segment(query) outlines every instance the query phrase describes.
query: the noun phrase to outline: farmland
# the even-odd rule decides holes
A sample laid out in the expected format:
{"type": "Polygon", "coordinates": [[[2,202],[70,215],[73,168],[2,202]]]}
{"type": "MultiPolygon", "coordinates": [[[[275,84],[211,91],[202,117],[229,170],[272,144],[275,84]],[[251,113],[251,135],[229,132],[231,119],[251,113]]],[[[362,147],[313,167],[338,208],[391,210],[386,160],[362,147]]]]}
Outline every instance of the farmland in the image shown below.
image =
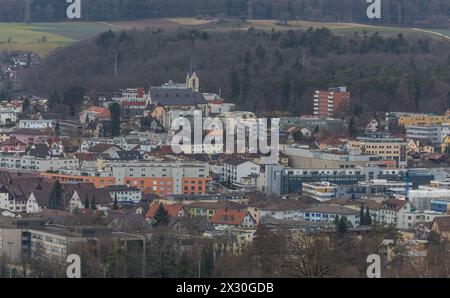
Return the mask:
{"type": "Polygon", "coordinates": [[[338,23],[298,21],[290,21],[287,26],[281,25],[276,20],[251,20],[244,22],[236,19],[226,20],[200,20],[193,18],[172,18],[168,19],[153,19],[130,21],[98,22],[76,22],[42,23],[25,24],[21,23],[0,23],[0,50],[31,50],[42,56],[46,56],[50,52],[59,47],[69,45],[80,40],[92,37],[107,30],[128,30],[133,29],[142,30],[146,28],[169,30],[181,27],[212,31],[246,30],[252,27],[262,30],[292,30],[327,27],[335,34],[343,35],[358,32],[378,32],[382,35],[395,35],[399,33],[431,36],[435,38],[443,38],[434,32],[449,35],[450,30],[417,30],[410,28],[375,26],[350,23],[338,23]]]}

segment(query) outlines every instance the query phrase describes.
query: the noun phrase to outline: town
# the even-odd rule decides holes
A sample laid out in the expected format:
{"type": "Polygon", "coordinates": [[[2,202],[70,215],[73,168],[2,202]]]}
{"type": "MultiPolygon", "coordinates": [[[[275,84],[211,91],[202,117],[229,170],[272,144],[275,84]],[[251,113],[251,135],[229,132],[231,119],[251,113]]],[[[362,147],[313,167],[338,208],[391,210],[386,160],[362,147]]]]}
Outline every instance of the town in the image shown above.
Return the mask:
{"type": "MultiPolygon", "coordinates": [[[[49,99],[29,96],[6,100],[0,103],[0,250],[2,254],[2,275],[6,277],[64,277],[65,257],[73,252],[82,255],[83,276],[116,277],[201,277],[226,276],[237,273],[225,267],[234,260],[242,260],[254,246],[263,255],[271,252],[277,255],[262,261],[262,276],[271,271],[293,276],[277,268],[281,252],[274,252],[282,242],[278,232],[293,238],[285,247],[294,256],[300,248],[315,249],[337,237],[348,242],[370,240],[373,253],[382,255],[387,267],[399,257],[418,270],[428,261],[429,247],[438,242],[450,240],[450,109],[441,115],[398,112],[378,113],[377,117],[348,122],[333,115],[350,104],[352,94],[346,87],[333,87],[311,93],[312,110],[310,115],[279,117],[279,136],[276,160],[265,159],[265,153],[243,152],[228,153],[221,142],[195,148],[192,143],[181,153],[174,153],[170,141],[179,131],[173,129],[173,122],[181,117],[194,122],[194,113],[223,120],[247,123],[258,118],[253,111],[239,110],[219,93],[203,93],[193,62],[183,83],[170,81],[160,86],[136,87],[82,98],[83,111],[68,118],[51,112],[49,99]]],[[[312,273],[300,265],[301,259],[294,259],[292,266],[302,267],[294,277],[325,277],[329,272],[312,273]]],[[[266,131],[257,131],[256,135],[260,140],[271,129],[266,127],[266,131]]],[[[224,132],[212,129],[201,133],[220,134],[224,132]]],[[[356,261],[364,264],[367,254],[356,261]]],[[[241,270],[250,275],[250,267],[241,270]]]]}

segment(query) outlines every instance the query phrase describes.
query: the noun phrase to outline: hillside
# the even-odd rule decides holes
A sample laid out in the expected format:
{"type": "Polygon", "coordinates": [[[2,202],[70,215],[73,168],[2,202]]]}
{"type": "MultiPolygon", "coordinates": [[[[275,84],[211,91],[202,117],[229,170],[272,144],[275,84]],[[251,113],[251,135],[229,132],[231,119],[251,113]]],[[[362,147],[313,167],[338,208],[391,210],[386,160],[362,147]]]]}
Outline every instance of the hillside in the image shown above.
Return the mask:
{"type": "Polygon", "coordinates": [[[25,77],[24,84],[29,92],[64,99],[64,94],[72,87],[83,87],[86,93],[94,91],[112,91],[125,87],[158,85],[169,80],[183,81],[188,70],[194,35],[197,66],[203,91],[222,92],[223,97],[238,104],[242,108],[261,112],[282,111],[312,114],[312,93],[317,88],[326,88],[330,86],[346,85],[352,93],[353,103],[362,106],[365,111],[386,111],[391,110],[441,112],[450,106],[450,43],[445,40],[401,35],[383,37],[375,33],[335,36],[327,29],[312,29],[307,30],[263,31],[252,29],[244,31],[213,32],[182,30],[152,30],[121,32],[106,32],[95,38],[83,41],[51,53],[40,66],[30,71],[25,77]],[[116,49],[118,53],[118,76],[114,76],[114,60],[116,49]]]}

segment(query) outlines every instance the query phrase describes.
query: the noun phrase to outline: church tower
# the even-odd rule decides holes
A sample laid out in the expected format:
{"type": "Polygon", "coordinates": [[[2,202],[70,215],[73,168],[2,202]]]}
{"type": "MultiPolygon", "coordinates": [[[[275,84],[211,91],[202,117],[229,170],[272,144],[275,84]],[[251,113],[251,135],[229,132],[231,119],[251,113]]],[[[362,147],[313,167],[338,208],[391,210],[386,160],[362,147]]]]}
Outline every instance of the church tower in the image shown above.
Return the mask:
{"type": "Polygon", "coordinates": [[[186,82],[186,86],[196,92],[199,92],[200,90],[199,86],[200,86],[199,82],[199,78],[196,73],[195,71],[191,73],[188,73],[187,75],[186,82]]]}
{"type": "Polygon", "coordinates": [[[186,86],[196,92],[200,92],[200,85],[199,78],[196,73],[195,50],[194,42],[192,45],[191,57],[190,66],[190,70],[186,78],[186,86]]]}

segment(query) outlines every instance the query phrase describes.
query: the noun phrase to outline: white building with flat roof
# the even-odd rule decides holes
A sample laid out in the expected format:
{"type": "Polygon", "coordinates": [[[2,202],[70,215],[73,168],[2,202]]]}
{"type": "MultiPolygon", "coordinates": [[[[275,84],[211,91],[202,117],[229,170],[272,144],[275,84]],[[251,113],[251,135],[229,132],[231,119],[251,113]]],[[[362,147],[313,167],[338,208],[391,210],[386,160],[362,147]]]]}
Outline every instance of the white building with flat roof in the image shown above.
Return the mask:
{"type": "Polygon", "coordinates": [[[36,120],[27,119],[25,120],[20,120],[19,123],[19,128],[27,128],[36,129],[55,128],[56,126],[57,121],[55,120],[38,119],[36,120]]]}
{"type": "Polygon", "coordinates": [[[431,200],[436,199],[450,199],[450,189],[430,187],[428,186],[420,186],[419,189],[410,190],[408,195],[410,200],[418,210],[426,210],[431,208],[431,200]]]}

